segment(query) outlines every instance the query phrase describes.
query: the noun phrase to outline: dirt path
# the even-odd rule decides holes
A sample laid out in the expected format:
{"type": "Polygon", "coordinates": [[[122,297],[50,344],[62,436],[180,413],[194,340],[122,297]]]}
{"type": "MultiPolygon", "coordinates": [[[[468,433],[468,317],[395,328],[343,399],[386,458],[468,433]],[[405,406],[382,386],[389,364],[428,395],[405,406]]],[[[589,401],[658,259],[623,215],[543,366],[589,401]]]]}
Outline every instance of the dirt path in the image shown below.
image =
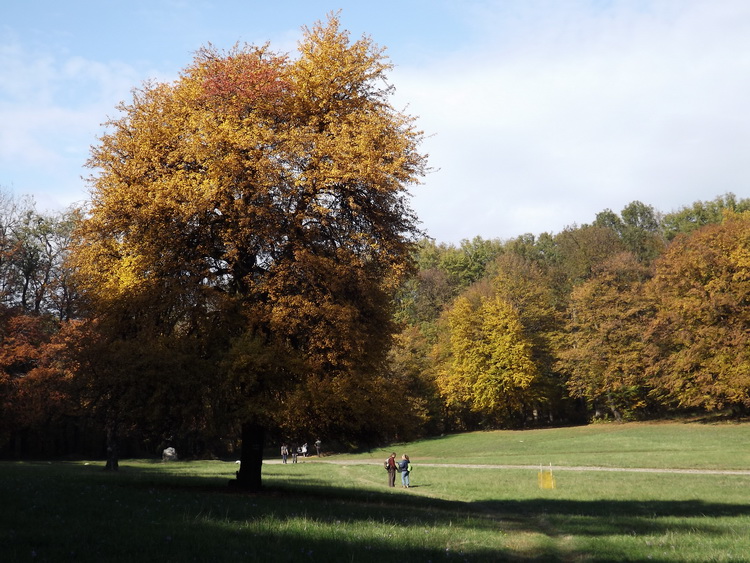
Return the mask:
{"type": "MultiPolygon", "coordinates": [[[[588,471],[615,472],[654,473],[689,474],[716,475],[743,475],[750,476],[750,470],[722,470],[700,469],[652,468],[631,468],[588,466],[553,466],[553,471],[577,471],[581,472],[588,471]]],[[[417,463],[421,467],[437,467],[483,469],[517,469],[540,470],[538,465],[455,464],[449,463],[417,463]]],[[[312,457],[305,458],[303,462],[328,463],[342,465],[382,465],[379,461],[343,461],[321,459],[312,457]]],[[[264,460],[264,463],[280,463],[280,460],[264,460]]],[[[550,468],[546,464],[543,468],[550,468]]]]}

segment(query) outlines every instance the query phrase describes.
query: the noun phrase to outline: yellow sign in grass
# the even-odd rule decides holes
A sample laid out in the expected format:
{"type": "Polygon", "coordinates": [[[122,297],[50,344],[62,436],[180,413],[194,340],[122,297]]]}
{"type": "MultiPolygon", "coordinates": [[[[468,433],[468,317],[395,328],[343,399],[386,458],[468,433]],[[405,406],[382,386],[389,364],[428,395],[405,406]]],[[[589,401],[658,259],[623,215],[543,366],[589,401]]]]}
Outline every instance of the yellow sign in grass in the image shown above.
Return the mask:
{"type": "Polygon", "coordinates": [[[540,463],[540,469],[538,474],[538,478],[539,488],[544,489],[555,489],[556,487],[555,479],[550,465],[549,469],[543,469],[540,463]]]}

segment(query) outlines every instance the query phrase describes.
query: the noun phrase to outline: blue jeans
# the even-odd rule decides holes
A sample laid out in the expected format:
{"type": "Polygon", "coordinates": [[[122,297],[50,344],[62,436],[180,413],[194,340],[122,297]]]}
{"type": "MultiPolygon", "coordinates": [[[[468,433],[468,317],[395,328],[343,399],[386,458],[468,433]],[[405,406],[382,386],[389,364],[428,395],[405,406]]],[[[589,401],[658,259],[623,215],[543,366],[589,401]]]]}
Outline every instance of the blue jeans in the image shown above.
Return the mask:
{"type": "Polygon", "coordinates": [[[405,470],[401,472],[401,477],[402,483],[405,487],[409,487],[410,483],[409,476],[409,472],[405,470]]]}

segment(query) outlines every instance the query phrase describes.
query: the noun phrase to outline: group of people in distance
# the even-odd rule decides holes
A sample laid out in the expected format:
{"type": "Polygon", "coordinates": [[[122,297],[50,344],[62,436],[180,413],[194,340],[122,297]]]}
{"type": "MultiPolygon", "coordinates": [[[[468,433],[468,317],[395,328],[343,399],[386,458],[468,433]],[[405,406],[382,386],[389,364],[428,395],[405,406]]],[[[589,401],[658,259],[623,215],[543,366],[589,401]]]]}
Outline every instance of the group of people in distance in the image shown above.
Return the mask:
{"type": "MultiPolygon", "coordinates": [[[[388,475],[388,487],[395,487],[396,473],[401,473],[402,488],[410,488],[410,475],[412,468],[408,454],[403,454],[400,460],[396,460],[396,453],[394,452],[384,461],[384,467],[388,475]]],[[[292,463],[297,463],[297,455],[308,456],[308,444],[306,443],[299,447],[289,446],[284,442],[281,446],[281,451],[282,463],[286,464],[290,455],[292,458],[292,463]]],[[[321,442],[319,438],[315,443],[318,457],[321,455],[321,442]]]]}
{"type": "MultiPolygon", "coordinates": [[[[298,455],[302,455],[304,457],[308,457],[308,444],[306,443],[299,447],[289,446],[285,443],[281,445],[281,451],[282,463],[286,464],[290,455],[292,458],[292,463],[297,463],[297,459],[298,455]]],[[[321,440],[317,438],[315,445],[318,457],[321,457],[321,440]]]]}
{"type": "Polygon", "coordinates": [[[410,488],[410,480],[411,466],[409,456],[404,453],[400,461],[396,461],[396,453],[394,452],[384,461],[384,466],[388,473],[388,483],[389,487],[395,487],[395,479],[397,471],[401,473],[402,488],[410,488]]]}

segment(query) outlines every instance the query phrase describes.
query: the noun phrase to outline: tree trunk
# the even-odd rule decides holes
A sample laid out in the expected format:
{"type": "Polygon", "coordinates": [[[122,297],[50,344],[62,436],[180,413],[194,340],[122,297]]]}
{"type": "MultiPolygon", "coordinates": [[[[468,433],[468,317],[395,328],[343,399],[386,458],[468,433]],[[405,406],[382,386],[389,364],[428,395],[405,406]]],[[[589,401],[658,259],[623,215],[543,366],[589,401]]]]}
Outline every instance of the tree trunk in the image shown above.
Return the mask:
{"type": "Polygon", "coordinates": [[[621,423],[622,419],[621,413],[619,411],[616,407],[612,398],[608,392],[607,396],[608,402],[608,406],[610,410],[615,418],[616,422],[621,423]]]}
{"type": "Polygon", "coordinates": [[[253,491],[257,491],[261,489],[261,477],[264,437],[265,431],[263,427],[254,423],[245,423],[242,425],[240,467],[237,473],[237,479],[232,484],[238,487],[253,491]]]}
{"type": "Polygon", "coordinates": [[[105,468],[105,471],[118,471],[119,467],[118,439],[115,424],[111,424],[107,426],[106,433],[106,444],[107,456],[105,468]]]}

